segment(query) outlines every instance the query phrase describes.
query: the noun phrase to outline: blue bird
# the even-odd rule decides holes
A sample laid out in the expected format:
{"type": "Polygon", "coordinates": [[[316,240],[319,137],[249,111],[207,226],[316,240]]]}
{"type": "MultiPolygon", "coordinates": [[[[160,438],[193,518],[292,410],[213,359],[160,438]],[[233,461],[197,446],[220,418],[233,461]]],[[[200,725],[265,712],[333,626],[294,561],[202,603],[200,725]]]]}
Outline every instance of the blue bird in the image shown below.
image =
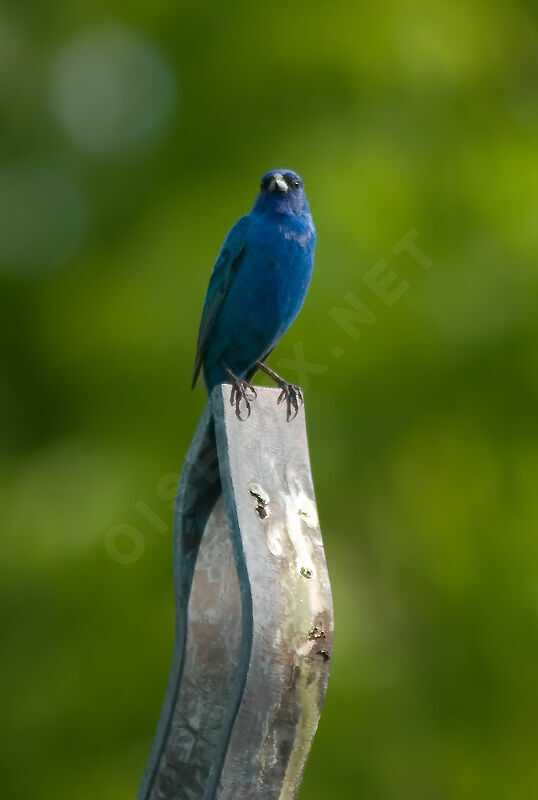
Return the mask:
{"type": "Polygon", "coordinates": [[[312,275],[316,235],[301,178],[292,170],[276,169],[263,174],[258,196],[251,211],[236,222],[229,232],[221,248],[211,275],[201,319],[193,379],[193,387],[202,368],[208,395],[218,383],[232,383],[231,402],[241,420],[241,401],[245,404],[247,419],[250,414],[250,403],[257,393],[250,382],[258,369],[270,376],[282,390],[277,402],[286,402],[288,421],[294,418],[303,399],[300,388],[285,381],[264,363],[268,356],[295,319],[303,304],[312,275]]]}

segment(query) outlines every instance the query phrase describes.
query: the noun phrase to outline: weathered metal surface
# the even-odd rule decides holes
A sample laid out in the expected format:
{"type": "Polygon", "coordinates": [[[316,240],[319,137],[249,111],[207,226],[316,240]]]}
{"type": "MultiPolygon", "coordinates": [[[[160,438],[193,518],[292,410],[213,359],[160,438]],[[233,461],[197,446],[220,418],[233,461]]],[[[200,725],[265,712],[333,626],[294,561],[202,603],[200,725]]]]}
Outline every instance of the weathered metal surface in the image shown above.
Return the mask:
{"type": "Polygon", "coordinates": [[[287,423],[283,407],[276,404],[279,390],[260,388],[247,425],[238,421],[229,404],[229,388],[223,385],[213,392],[220,469],[228,515],[235,538],[236,558],[245,562],[239,578],[247,583],[245,594],[249,595],[251,649],[247,677],[219,779],[216,797],[220,800],[289,799],[296,797],[324,698],[332,654],[333,622],[331,594],[310,472],[303,408],[295,420],[287,423]]]}
{"type": "Polygon", "coordinates": [[[331,660],[333,623],[331,596],[311,480],[303,410],[288,424],[284,408],[276,403],[280,390],[260,388],[248,421],[238,420],[230,403],[230,386],[216,387],[191,445],[178,490],[175,523],[176,639],[169,685],[155,740],[137,798],[141,800],[292,800],[296,797],[325,694],[331,660]],[[215,441],[218,453],[218,471],[215,467],[215,441]]]}

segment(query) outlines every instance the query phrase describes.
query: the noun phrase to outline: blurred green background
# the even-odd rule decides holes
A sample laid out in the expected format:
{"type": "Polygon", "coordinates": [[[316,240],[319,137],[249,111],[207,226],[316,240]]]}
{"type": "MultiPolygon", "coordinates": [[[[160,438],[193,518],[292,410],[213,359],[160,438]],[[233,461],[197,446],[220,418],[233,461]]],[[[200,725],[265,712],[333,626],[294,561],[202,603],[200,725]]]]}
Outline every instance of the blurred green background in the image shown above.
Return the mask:
{"type": "Polygon", "coordinates": [[[536,31],[531,2],[282,2],[241,4],[225,2],[4,0],[0,12],[0,289],[2,324],[0,500],[3,514],[0,576],[2,648],[0,679],[2,784],[8,798],[129,800],[134,797],[155,728],[168,675],[173,623],[170,496],[205,399],[203,388],[189,389],[198,322],[210,270],[226,230],[253,203],[261,172],[276,166],[292,167],[303,175],[319,238],[313,284],[302,314],[271,359],[273,365],[305,387],[312,464],[335,601],[338,637],[327,701],[300,798],[434,799],[538,797],[538,490],[538,336],[535,222],[537,183],[536,31]],[[346,330],[331,311],[358,300],[368,308],[368,321],[346,330]],[[427,269],[395,245],[411,230],[432,265],[427,269]],[[388,264],[376,278],[401,295],[388,304],[372,284],[382,259],[388,264]],[[302,355],[312,367],[298,371],[289,363],[302,355]]]}

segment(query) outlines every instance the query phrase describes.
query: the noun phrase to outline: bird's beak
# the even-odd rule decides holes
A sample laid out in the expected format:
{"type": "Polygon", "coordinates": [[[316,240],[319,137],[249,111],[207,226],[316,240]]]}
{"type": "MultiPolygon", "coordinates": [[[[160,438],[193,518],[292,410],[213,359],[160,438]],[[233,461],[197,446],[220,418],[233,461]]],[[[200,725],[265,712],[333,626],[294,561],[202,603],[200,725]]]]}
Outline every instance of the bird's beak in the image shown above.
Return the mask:
{"type": "Polygon", "coordinates": [[[282,175],[278,173],[272,176],[269,188],[270,192],[277,191],[288,193],[288,186],[282,175]]]}

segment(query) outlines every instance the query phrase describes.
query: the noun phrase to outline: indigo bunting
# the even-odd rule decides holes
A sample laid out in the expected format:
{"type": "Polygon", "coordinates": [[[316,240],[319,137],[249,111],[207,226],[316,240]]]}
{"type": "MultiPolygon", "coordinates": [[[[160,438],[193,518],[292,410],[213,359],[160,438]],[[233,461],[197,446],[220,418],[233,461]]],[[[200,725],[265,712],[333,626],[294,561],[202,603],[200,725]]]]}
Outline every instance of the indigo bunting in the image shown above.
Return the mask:
{"type": "Polygon", "coordinates": [[[311,280],[316,236],[301,177],[291,170],[276,169],[263,174],[258,195],[251,211],[236,222],[229,232],[221,248],[211,275],[201,319],[193,379],[193,387],[202,368],[208,395],[218,383],[232,383],[231,402],[241,420],[241,402],[245,404],[247,419],[251,410],[250,403],[257,395],[250,382],[259,368],[274,380],[281,390],[278,402],[286,401],[288,421],[295,417],[303,400],[300,388],[287,382],[264,363],[282,336],[289,328],[302,306],[311,280]]]}

